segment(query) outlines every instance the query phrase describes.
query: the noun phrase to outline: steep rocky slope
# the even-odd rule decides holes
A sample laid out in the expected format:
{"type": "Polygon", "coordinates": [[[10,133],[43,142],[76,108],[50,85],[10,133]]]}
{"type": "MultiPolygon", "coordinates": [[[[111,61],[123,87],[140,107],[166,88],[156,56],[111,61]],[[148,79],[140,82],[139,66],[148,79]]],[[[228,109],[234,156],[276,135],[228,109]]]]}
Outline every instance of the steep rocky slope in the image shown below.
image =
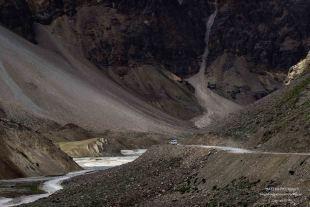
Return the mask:
{"type": "Polygon", "coordinates": [[[310,119],[309,121],[310,107],[309,103],[310,97],[310,53],[305,59],[291,69],[288,78],[288,85],[266,97],[236,114],[232,115],[224,120],[217,121],[209,126],[204,135],[197,135],[188,140],[188,143],[223,143],[227,142],[263,149],[286,152],[305,152],[309,151],[310,141],[310,119]]]}
{"type": "MultiPolygon", "coordinates": [[[[105,24],[113,24],[109,22],[112,17],[109,9],[101,6],[80,8],[78,13],[73,17],[64,16],[56,19],[50,26],[43,26],[37,25],[36,32],[39,45],[52,49],[64,55],[67,53],[76,54],[81,57],[86,57],[91,62],[107,74],[108,77],[130,93],[135,95],[154,106],[175,117],[188,120],[200,114],[202,110],[197,101],[189,85],[184,82],[181,84],[181,78],[175,77],[166,70],[168,69],[156,61],[142,61],[129,60],[124,64],[117,63],[122,57],[116,56],[127,51],[122,51],[125,46],[122,38],[124,34],[118,34],[119,29],[106,32],[100,30],[109,27],[105,24]],[[113,48],[103,41],[114,41],[117,48],[113,48]],[[117,60],[107,63],[103,62],[110,57],[117,60]],[[106,16],[101,16],[101,10],[107,10],[106,16]],[[88,15],[91,13],[98,13],[98,15],[88,15]],[[88,55],[87,49],[93,51],[88,55]],[[176,111],[170,110],[172,108],[178,109],[176,111]],[[89,32],[84,30],[89,27],[89,32]],[[47,44],[48,38],[51,44],[47,44]],[[57,45],[51,48],[52,44],[57,45]],[[93,19],[94,16],[99,19],[93,19]],[[95,31],[91,28],[97,28],[95,31]],[[90,33],[95,32],[95,34],[90,33]]],[[[122,22],[121,25],[130,24],[132,22],[122,22]]],[[[116,13],[114,15],[118,16],[120,14],[116,13]]]]}
{"type": "MultiPolygon", "coordinates": [[[[42,24],[50,24],[55,18],[64,29],[53,31],[54,37],[63,36],[64,40],[55,39],[75,51],[81,49],[81,56],[89,58],[87,50],[93,50],[90,48],[91,44],[97,47],[103,44],[88,38],[92,35],[86,31],[84,25],[94,26],[97,21],[101,21],[103,23],[111,18],[111,16],[89,15],[91,13],[99,12],[103,7],[94,1],[87,2],[81,1],[75,3],[72,1],[26,1],[21,0],[17,1],[4,1],[2,6],[0,6],[0,13],[3,14],[0,23],[25,37],[31,36],[32,37],[36,36],[36,40],[40,42],[41,34],[34,30],[33,22],[38,22],[42,24]],[[14,18],[21,13],[28,18],[30,22],[26,22],[21,19],[14,18]],[[77,25],[71,25],[71,18],[75,18],[80,23],[77,25]],[[91,16],[98,17],[96,22],[92,23],[91,16]],[[31,32],[19,33],[20,30],[24,31],[29,28],[31,32]],[[10,18],[14,20],[14,24],[6,19],[10,18]],[[64,22],[60,19],[65,18],[64,22]],[[75,12],[79,9],[79,13],[75,12]],[[63,16],[59,18],[56,17],[63,16]]],[[[148,101],[154,106],[178,118],[190,119],[199,114],[201,110],[193,95],[185,84],[178,84],[176,80],[169,81],[164,74],[155,71],[166,70],[156,62],[156,66],[151,66],[151,70],[154,70],[155,75],[150,76],[150,81],[154,84],[149,84],[141,89],[134,85],[141,85],[141,81],[137,83],[133,80],[123,82],[119,82],[118,71],[123,70],[130,70],[130,68],[114,68],[113,70],[116,74],[111,77],[124,88],[134,88],[129,93],[134,93],[143,99],[148,101]],[[180,109],[175,113],[169,109],[175,107],[180,109]],[[154,97],[152,101],[147,100],[146,95],[154,97]],[[132,85],[134,87],[128,87],[128,84],[132,85]],[[177,91],[172,93],[171,91],[177,91]],[[161,80],[157,83],[155,82],[161,80]]],[[[150,66],[144,64],[137,64],[142,70],[137,69],[142,76],[146,76],[150,66]]],[[[116,39],[116,43],[121,47],[126,47],[120,39],[116,39]]],[[[121,36],[112,32],[112,33],[106,37],[111,38],[121,36]]],[[[96,49],[100,55],[106,54],[101,50],[107,48],[102,48],[96,49]]],[[[96,27],[99,32],[107,26],[96,27]]],[[[91,58],[97,58],[96,54],[91,54],[91,58]]],[[[100,66],[91,60],[95,65],[100,66]]],[[[55,51],[61,53],[64,51],[55,51]]],[[[114,67],[119,64],[113,64],[114,67]]],[[[136,66],[131,67],[136,69],[136,66]]],[[[119,59],[118,57],[112,58],[119,59]]]]}
{"type": "MultiPolygon", "coordinates": [[[[272,0],[268,1],[232,0],[207,1],[203,0],[173,0],[169,1],[155,0],[23,0],[0,0],[0,24],[38,45],[30,44],[0,26],[0,117],[8,118],[40,132],[56,141],[94,138],[92,131],[103,132],[107,129],[145,131],[150,131],[169,134],[193,132],[193,123],[203,114],[225,115],[259,99],[282,87],[283,82],[290,67],[305,56],[310,49],[309,40],[309,2],[305,0],[272,0]],[[206,104],[193,95],[199,94],[198,87],[203,87],[207,93],[206,104]],[[194,77],[191,86],[183,79],[194,77]],[[211,17],[212,25],[208,24],[211,17]]],[[[293,70],[289,78],[290,85],[250,106],[240,114],[216,123],[207,130],[193,136],[188,143],[231,143],[237,145],[244,144],[249,147],[282,151],[302,152],[307,150],[309,133],[309,76],[307,72],[301,79],[293,80],[300,71],[293,70]]],[[[297,67],[308,67],[307,59],[297,67]]],[[[202,125],[211,121],[207,118],[202,125]]]]}
{"type": "Polygon", "coordinates": [[[0,153],[0,162],[1,166],[0,171],[0,179],[30,176],[49,175],[57,175],[64,174],[71,171],[79,170],[80,168],[71,158],[64,153],[49,140],[42,135],[20,124],[1,118],[0,121],[0,140],[1,144],[0,153]]]}
{"type": "Polygon", "coordinates": [[[309,201],[309,151],[309,94],[309,60],[309,56],[292,68],[289,76],[290,84],[237,114],[215,123],[209,127],[209,131],[204,131],[183,142],[189,144],[219,144],[231,146],[238,145],[256,149],[252,151],[239,149],[233,152],[226,152],[215,149],[209,149],[199,146],[161,146],[152,148],[140,158],[132,163],[100,173],[74,179],[67,185],[65,189],[50,197],[25,206],[40,206],[44,205],[55,206],[81,205],[88,206],[208,206],[307,206],[309,201]]]}
{"type": "MultiPolygon", "coordinates": [[[[67,44],[73,44],[79,48],[84,56],[99,68],[105,70],[110,67],[124,67],[128,70],[136,70],[136,63],[148,63],[156,66],[161,65],[172,72],[182,77],[188,77],[198,72],[200,63],[200,58],[203,53],[206,21],[215,9],[214,1],[197,0],[193,1],[187,0],[157,1],[145,0],[139,1],[125,0],[104,0],[100,1],[90,0],[38,1],[26,0],[20,0],[18,5],[12,1],[8,0],[0,9],[4,15],[0,22],[15,31],[32,29],[32,23],[51,24],[54,29],[55,35],[62,36],[67,44]],[[27,23],[23,24],[21,19],[13,18],[16,23],[12,24],[6,17],[11,17],[21,13],[27,17],[32,16],[27,23]]],[[[305,56],[310,47],[309,39],[310,35],[309,26],[310,20],[308,12],[309,4],[307,0],[294,1],[290,0],[254,1],[220,0],[217,5],[218,11],[210,37],[210,56],[208,60],[207,77],[210,89],[219,94],[240,104],[247,104],[263,97],[281,87],[284,76],[289,68],[299,60],[305,56]]],[[[33,29],[23,36],[33,36],[33,29]]]]}
{"type": "Polygon", "coordinates": [[[1,99],[13,104],[7,104],[8,110],[13,106],[17,105],[24,110],[36,116],[54,121],[62,125],[69,123],[75,124],[89,130],[102,131],[106,129],[123,129],[141,131],[153,131],[167,133],[174,133],[179,132],[190,126],[189,122],[180,120],[160,111],[144,101],[127,92],[110,80],[103,74],[82,58],[69,59],[69,57],[61,56],[54,52],[43,49],[37,46],[33,45],[18,37],[3,28],[0,28],[0,48],[1,52],[0,57],[0,95],[1,99]]]}
{"type": "MultiPolygon", "coordinates": [[[[188,77],[198,72],[200,63],[200,58],[204,51],[205,22],[215,9],[214,1],[184,1],[180,2],[176,0],[167,2],[161,1],[112,1],[108,0],[98,1],[73,0],[58,1],[6,0],[0,4],[1,23],[6,26],[29,39],[33,40],[35,35],[33,23],[51,24],[54,29],[55,35],[63,37],[66,44],[73,44],[81,51],[82,55],[104,71],[111,66],[117,75],[119,70],[114,68],[120,67],[124,70],[135,70],[143,64],[147,63],[153,65],[157,68],[160,64],[172,72],[183,77],[188,77]]],[[[261,1],[225,1],[218,1],[218,13],[215,19],[214,26],[210,34],[210,56],[208,60],[207,76],[209,88],[222,96],[241,104],[247,104],[263,97],[281,87],[284,76],[290,66],[296,63],[300,58],[304,57],[309,48],[309,20],[307,0],[297,1],[285,0],[261,1]]],[[[160,95],[150,89],[146,93],[160,95]]],[[[144,92],[135,87],[135,91],[139,94],[144,92]]],[[[127,87],[127,82],[120,84],[127,87]]],[[[131,80],[132,84],[136,84],[135,80],[131,80]]]]}
{"type": "Polygon", "coordinates": [[[241,103],[250,103],[272,92],[281,87],[282,82],[289,68],[301,59],[305,57],[310,48],[310,30],[308,25],[310,24],[309,10],[310,6],[309,1],[274,0],[268,1],[233,0],[231,1],[220,1],[219,11],[214,23],[210,40],[210,45],[209,66],[207,70],[207,75],[209,84],[212,89],[223,96],[241,103]]]}
{"type": "Polygon", "coordinates": [[[10,0],[1,0],[0,3],[0,24],[4,26],[22,36],[31,41],[35,41],[35,34],[33,28],[33,20],[31,12],[29,7],[26,1],[22,0],[16,0],[18,1],[10,0]]]}
{"type": "Polygon", "coordinates": [[[130,68],[122,67],[118,69],[113,67],[109,71],[109,77],[133,94],[137,94],[140,98],[165,112],[166,113],[184,120],[188,120],[202,114],[202,107],[200,107],[197,100],[194,96],[193,91],[188,84],[179,77],[168,71],[161,66],[145,65],[137,66],[139,65],[135,65],[130,68]]]}

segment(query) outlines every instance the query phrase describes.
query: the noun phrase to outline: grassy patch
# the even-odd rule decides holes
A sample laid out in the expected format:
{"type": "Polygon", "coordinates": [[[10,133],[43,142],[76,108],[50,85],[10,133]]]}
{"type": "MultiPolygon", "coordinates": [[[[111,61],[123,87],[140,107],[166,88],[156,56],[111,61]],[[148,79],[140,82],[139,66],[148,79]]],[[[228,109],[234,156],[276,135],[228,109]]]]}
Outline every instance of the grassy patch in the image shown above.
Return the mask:
{"type": "Polygon", "coordinates": [[[293,89],[287,92],[282,99],[279,104],[280,106],[284,104],[288,104],[290,106],[295,106],[295,105],[298,100],[300,96],[300,95],[310,83],[310,78],[308,77],[300,83],[296,85],[293,89]]]}
{"type": "Polygon", "coordinates": [[[0,197],[17,197],[25,195],[41,194],[45,192],[40,189],[41,182],[29,182],[31,183],[25,182],[27,183],[0,183],[0,197]]]}
{"type": "Polygon", "coordinates": [[[191,186],[186,183],[183,183],[175,190],[181,192],[182,194],[190,192],[191,188],[191,186]]]}

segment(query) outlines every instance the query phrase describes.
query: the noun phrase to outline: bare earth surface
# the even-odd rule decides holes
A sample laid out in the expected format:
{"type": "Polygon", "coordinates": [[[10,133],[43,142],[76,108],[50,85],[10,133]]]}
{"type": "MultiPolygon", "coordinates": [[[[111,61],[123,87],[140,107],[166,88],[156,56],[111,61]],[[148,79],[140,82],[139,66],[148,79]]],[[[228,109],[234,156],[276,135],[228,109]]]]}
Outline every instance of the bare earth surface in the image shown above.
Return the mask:
{"type": "MultiPolygon", "coordinates": [[[[168,133],[174,133],[182,131],[184,127],[188,125],[186,121],[181,121],[166,114],[133,96],[128,93],[111,81],[89,64],[77,59],[72,62],[52,52],[49,52],[27,42],[21,38],[3,28],[0,28],[0,74],[0,97],[13,105],[18,105],[23,109],[37,116],[47,118],[62,124],[71,123],[77,124],[85,128],[94,130],[115,129],[124,129],[140,131],[152,131],[168,133]]],[[[13,112],[16,108],[11,107],[4,110],[13,112]]]]}
{"type": "Polygon", "coordinates": [[[209,149],[196,146],[164,146],[152,148],[141,157],[132,163],[108,170],[104,172],[82,177],[78,177],[69,182],[64,190],[57,193],[48,198],[26,206],[104,206],[223,206],[261,206],[268,204],[275,206],[291,206],[294,202],[298,206],[307,206],[310,194],[309,189],[309,184],[310,155],[261,153],[245,153],[239,150],[229,151],[218,149],[209,149]]]}
{"type": "Polygon", "coordinates": [[[68,155],[63,152],[44,136],[20,124],[3,119],[0,119],[0,141],[1,145],[0,150],[0,179],[6,179],[11,178],[32,176],[47,175],[61,175],[76,170],[80,170],[80,168],[68,155]]]}
{"type": "MultiPolygon", "coordinates": [[[[38,44],[33,44],[0,26],[0,179],[44,175],[56,175],[47,186],[43,184],[46,192],[42,199],[24,206],[50,207],[147,206],[173,207],[177,206],[295,206],[310,207],[310,116],[310,53],[305,57],[310,48],[308,11],[310,7],[307,0],[231,1],[201,0],[187,1],[123,0],[39,0],[0,0],[0,24],[38,44]],[[154,146],[134,162],[102,172],[75,177],[79,174],[67,172],[81,169],[70,157],[92,156],[93,158],[75,158],[86,169],[97,167],[97,163],[127,163],[128,159],[106,158],[98,157],[104,155],[118,155],[124,147],[131,149],[148,148],[154,146]],[[167,143],[173,134],[184,145],[158,146],[152,145],[167,143]],[[291,69],[287,78],[287,86],[282,87],[289,67],[301,61],[291,69]],[[69,178],[64,189],[60,184],[69,178]]],[[[145,152],[127,150],[120,153],[128,154],[145,152]]],[[[11,200],[0,199],[0,207],[11,200]]],[[[17,198],[17,203],[25,203],[17,198]]]]}

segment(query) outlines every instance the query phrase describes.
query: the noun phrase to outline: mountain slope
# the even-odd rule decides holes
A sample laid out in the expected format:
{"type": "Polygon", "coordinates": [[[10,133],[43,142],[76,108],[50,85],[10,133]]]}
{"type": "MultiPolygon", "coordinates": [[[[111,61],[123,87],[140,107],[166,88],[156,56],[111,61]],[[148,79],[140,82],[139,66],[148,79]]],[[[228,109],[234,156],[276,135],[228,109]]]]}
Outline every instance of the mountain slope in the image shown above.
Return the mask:
{"type": "MultiPolygon", "coordinates": [[[[214,11],[215,7],[214,1],[195,0],[173,1],[160,1],[142,0],[138,1],[126,0],[104,0],[100,1],[90,0],[39,1],[25,0],[13,1],[9,0],[0,2],[0,23],[29,39],[34,39],[41,45],[49,41],[53,46],[49,44],[48,48],[62,55],[73,65],[73,59],[86,59],[95,66],[84,62],[89,67],[95,67],[110,75],[108,78],[114,81],[130,93],[146,101],[151,105],[174,117],[188,120],[195,117],[201,113],[199,105],[185,84],[172,84],[173,88],[178,93],[171,93],[170,86],[167,81],[161,82],[164,78],[159,74],[148,76],[146,71],[161,69],[169,70],[183,78],[187,78],[198,72],[202,55],[204,51],[206,34],[206,22],[214,11]],[[49,37],[46,32],[42,34],[42,23],[48,29],[49,37]],[[146,84],[141,78],[150,78],[151,85],[146,84]],[[8,20],[13,16],[19,16],[13,21],[8,20]],[[178,108],[177,112],[173,112],[170,108],[178,108]],[[67,58],[73,53],[75,57],[67,58]],[[151,101],[147,98],[152,97],[151,101]]],[[[206,86],[215,93],[241,105],[250,104],[276,90],[281,87],[286,73],[290,66],[303,57],[310,48],[309,39],[309,20],[307,0],[293,1],[289,0],[255,1],[234,1],[220,0],[217,5],[218,9],[212,30],[208,31],[210,38],[209,45],[210,53],[206,66],[206,86]]],[[[228,112],[225,106],[222,111],[228,112]]],[[[214,105],[211,100],[209,105],[214,105]]],[[[88,73],[84,71],[83,76],[88,73]]]]}
{"type": "Polygon", "coordinates": [[[77,124],[87,129],[97,130],[112,129],[125,129],[141,131],[155,131],[167,133],[174,133],[189,125],[189,124],[166,114],[135,97],[125,91],[107,78],[99,71],[82,59],[71,59],[69,61],[53,52],[49,52],[29,43],[3,28],[0,28],[0,48],[1,52],[0,57],[0,68],[1,76],[0,87],[0,98],[7,101],[21,106],[25,110],[37,116],[52,120],[62,124],[71,123],[77,124]]]}
{"type": "Polygon", "coordinates": [[[4,119],[0,119],[0,140],[1,144],[0,153],[0,162],[1,166],[0,171],[0,179],[4,179],[29,176],[50,175],[59,175],[80,169],[80,167],[67,155],[57,147],[49,140],[40,134],[20,124],[4,119]]]}
{"type": "Polygon", "coordinates": [[[215,142],[225,144],[225,142],[243,146],[254,147],[264,150],[269,150],[285,152],[308,152],[310,144],[310,121],[309,117],[310,111],[310,107],[309,103],[310,97],[310,54],[292,69],[289,76],[290,84],[249,106],[240,112],[225,118],[225,120],[219,120],[210,125],[205,131],[205,135],[200,134],[191,138],[188,142],[195,143],[210,143],[215,142]]]}
{"type": "Polygon", "coordinates": [[[56,207],[79,206],[95,207],[100,206],[120,206],[163,207],[212,206],[270,206],[270,199],[280,200],[276,206],[296,206],[305,207],[309,199],[309,178],[310,156],[290,155],[254,154],[231,153],[218,150],[184,146],[161,146],[152,148],[134,162],[102,172],[75,178],[61,191],[49,197],[24,206],[39,207],[43,206],[56,207]],[[267,190],[273,188],[287,188],[291,189],[292,196],[273,195],[277,193],[281,194],[281,190],[267,190]],[[269,197],[267,192],[272,193],[269,197]],[[297,204],[292,205],[291,201],[297,204]]]}
{"type": "MultiPolygon", "coordinates": [[[[109,13],[100,17],[102,6],[97,7],[85,7],[79,9],[79,14],[75,15],[74,20],[65,16],[57,18],[50,26],[37,24],[35,25],[37,38],[39,45],[53,51],[59,53],[68,59],[71,63],[78,59],[86,59],[98,69],[110,79],[116,83],[129,93],[136,96],[154,107],[159,109],[170,115],[180,119],[184,119],[188,120],[200,114],[201,109],[191,89],[182,79],[167,71],[167,67],[155,61],[130,61],[129,65],[109,64],[101,66],[106,60],[94,60],[102,55],[111,56],[119,50],[115,48],[113,51],[101,51],[110,49],[110,46],[104,43],[105,39],[92,39],[93,36],[97,36],[106,25],[95,26],[92,21],[97,21],[102,23],[109,20],[106,18],[110,18],[109,13]],[[96,27],[96,31],[90,30],[96,34],[89,33],[85,25],[92,25],[96,27]],[[91,13],[98,13],[98,20],[92,20],[93,15],[88,15],[91,13]],[[90,54],[86,54],[88,49],[94,51],[90,54]],[[178,111],[169,110],[176,107],[178,111]]],[[[120,38],[121,34],[103,32],[106,38],[117,38],[118,44],[123,44],[120,38]]]]}

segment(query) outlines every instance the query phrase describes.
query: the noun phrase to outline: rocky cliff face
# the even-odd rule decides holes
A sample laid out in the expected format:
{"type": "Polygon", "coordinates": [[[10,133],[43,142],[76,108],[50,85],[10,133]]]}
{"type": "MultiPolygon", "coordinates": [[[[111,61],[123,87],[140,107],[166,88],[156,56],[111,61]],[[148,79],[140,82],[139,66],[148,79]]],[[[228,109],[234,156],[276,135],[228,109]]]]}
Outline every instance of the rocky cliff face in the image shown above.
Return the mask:
{"type": "Polygon", "coordinates": [[[260,98],[281,87],[283,79],[291,66],[297,63],[300,59],[305,57],[310,48],[310,31],[309,27],[310,21],[309,12],[310,6],[309,2],[304,0],[298,1],[284,1],[280,0],[264,1],[246,1],[248,0],[236,1],[221,1],[218,14],[214,24],[210,40],[210,52],[207,73],[209,84],[212,89],[223,96],[241,103],[250,103],[260,98]]]}
{"type": "MultiPolygon", "coordinates": [[[[206,144],[203,139],[208,140],[215,135],[215,140],[220,141],[222,136],[227,141],[239,142],[248,147],[254,147],[263,150],[271,151],[294,152],[306,152],[309,150],[310,142],[309,138],[310,134],[310,83],[310,54],[303,60],[291,69],[288,78],[288,85],[251,105],[240,112],[225,118],[225,120],[220,120],[215,122],[208,127],[210,133],[202,136],[198,135],[191,140],[199,144],[206,144]]],[[[210,144],[219,144],[217,143],[207,143],[210,144]]]]}
{"type": "Polygon", "coordinates": [[[49,140],[43,136],[20,124],[4,119],[0,119],[0,140],[1,144],[0,151],[0,162],[1,166],[0,173],[0,179],[30,176],[49,175],[57,175],[64,174],[68,172],[80,169],[80,167],[69,157],[64,153],[49,140]]]}
{"type": "Polygon", "coordinates": [[[199,61],[198,57],[203,53],[205,25],[203,19],[208,15],[208,11],[211,9],[208,3],[204,1],[196,1],[192,4],[188,4],[184,6],[175,1],[164,2],[164,1],[153,2],[147,1],[100,1],[100,3],[90,1],[90,3],[80,3],[76,10],[76,14],[71,16],[67,15],[70,22],[69,27],[57,20],[59,24],[77,35],[80,46],[84,52],[85,56],[101,69],[104,69],[109,66],[127,66],[131,63],[140,62],[155,62],[163,65],[168,69],[178,75],[185,76],[193,74],[197,72],[199,67],[199,61]]]}
{"type": "Polygon", "coordinates": [[[35,41],[35,37],[33,27],[33,21],[32,17],[31,12],[27,3],[23,0],[1,0],[0,3],[0,24],[4,26],[22,36],[31,41],[35,41]]]}
{"type": "MultiPolygon", "coordinates": [[[[44,24],[53,24],[57,30],[57,34],[67,37],[67,43],[77,45],[91,62],[103,70],[109,67],[126,67],[131,70],[135,69],[129,65],[140,63],[159,64],[181,77],[188,77],[198,72],[202,53],[205,45],[204,40],[206,20],[215,9],[214,1],[194,0],[151,1],[147,0],[134,1],[130,0],[103,0],[99,1],[89,0],[64,0],[42,1],[26,0],[12,1],[8,0],[0,5],[1,23],[30,39],[34,37],[31,29],[32,21],[44,24]]],[[[232,0],[220,0],[218,4],[218,12],[210,36],[210,53],[208,63],[207,75],[210,89],[219,94],[240,104],[250,103],[281,87],[284,75],[289,68],[305,56],[310,47],[309,15],[308,11],[310,6],[307,0],[294,1],[290,0],[254,1],[244,0],[240,1],[232,0]]]]}
{"type": "MultiPolygon", "coordinates": [[[[78,32],[82,46],[87,57],[100,68],[113,65],[126,65],[130,62],[135,61],[156,61],[166,65],[171,71],[183,76],[189,75],[197,72],[199,67],[198,58],[203,51],[204,45],[204,20],[207,16],[212,7],[205,1],[197,0],[191,3],[180,4],[177,0],[168,2],[164,1],[112,1],[108,0],[102,1],[74,1],[70,0],[64,1],[60,0],[46,1],[19,0],[27,10],[27,14],[29,17],[29,7],[33,18],[30,20],[45,24],[48,24],[58,17],[63,15],[74,18],[83,17],[81,21],[82,27],[80,32],[78,28],[73,28],[78,32]]],[[[18,8],[14,3],[10,3],[15,10],[9,12],[15,20],[18,8]]],[[[6,25],[7,21],[4,17],[0,22],[6,25]]],[[[2,6],[0,10],[6,10],[2,6]]]]}
{"type": "Polygon", "coordinates": [[[50,24],[53,20],[59,16],[64,15],[73,16],[76,12],[76,7],[78,4],[76,0],[29,0],[25,0],[29,6],[30,10],[34,17],[34,20],[43,24],[50,24]]]}
{"type": "Polygon", "coordinates": [[[245,56],[249,62],[259,65],[264,65],[265,67],[280,70],[286,70],[296,63],[307,54],[310,46],[309,12],[310,6],[309,2],[305,0],[297,1],[292,1],[288,0],[284,1],[275,0],[269,1],[250,1],[246,0],[240,1],[231,0],[226,3],[221,4],[218,16],[214,25],[213,34],[211,37],[211,60],[223,53],[225,51],[238,56],[245,56]]]}

